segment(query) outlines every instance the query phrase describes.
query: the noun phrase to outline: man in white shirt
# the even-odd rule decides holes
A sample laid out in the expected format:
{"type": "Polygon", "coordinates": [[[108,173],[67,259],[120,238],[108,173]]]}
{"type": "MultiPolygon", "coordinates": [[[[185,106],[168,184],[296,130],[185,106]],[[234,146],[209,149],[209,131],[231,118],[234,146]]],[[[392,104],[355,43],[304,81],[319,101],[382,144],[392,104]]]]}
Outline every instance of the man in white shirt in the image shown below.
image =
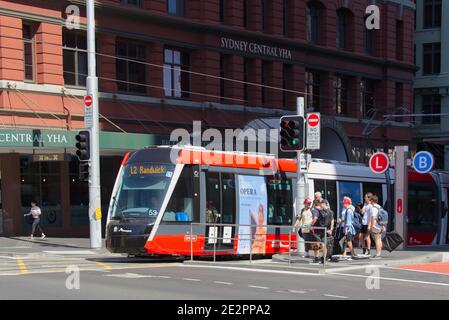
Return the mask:
{"type": "Polygon", "coordinates": [[[378,223],[378,218],[380,206],[378,203],[379,201],[377,196],[373,196],[371,200],[372,207],[371,210],[371,221],[369,227],[371,235],[372,235],[375,242],[376,251],[376,255],[371,258],[380,258],[381,256],[382,244],[382,234],[383,228],[378,223]]]}
{"type": "Polygon", "coordinates": [[[363,218],[362,219],[362,225],[361,232],[363,239],[362,243],[363,249],[363,255],[370,255],[371,243],[371,239],[370,235],[371,231],[369,227],[372,215],[372,206],[371,202],[373,195],[373,193],[369,192],[365,195],[364,201],[364,205],[362,209],[363,218]]]}
{"type": "Polygon", "coordinates": [[[40,225],[40,218],[41,214],[42,214],[40,209],[35,201],[32,201],[31,204],[31,209],[29,213],[24,215],[25,216],[32,216],[34,220],[32,226],[32,232],[30,238],[32,239],[34,238],[34,234],[36,230],[38,228],[41,234],[41,239],[44,239],[46,236],[43,231],[40,225]]]}

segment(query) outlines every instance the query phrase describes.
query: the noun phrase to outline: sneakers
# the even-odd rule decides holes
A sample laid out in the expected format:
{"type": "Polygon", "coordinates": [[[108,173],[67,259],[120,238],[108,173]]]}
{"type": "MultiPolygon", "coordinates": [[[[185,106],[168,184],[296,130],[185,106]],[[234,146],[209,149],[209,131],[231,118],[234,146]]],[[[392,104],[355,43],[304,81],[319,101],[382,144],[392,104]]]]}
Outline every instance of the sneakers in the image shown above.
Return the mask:
{"type": "Polygon", "coordinates": [[[371,256],[371,259],[381,259],[382,258],[381,255],[376,254],[376,256],[375,254],[372,258],[371,256]]]}
{"type": "Polygon", "coordinates": [[[34,240],[34,236],[32,234],[30,237],[31,240],[34,240]]]}
{"type": "Polygon", "coordinates": [[[322,264],[324,263],[324,259],[323,257],[319,258],[320,257],[315,257],[312,262],[309,263],[312,264],[322,264]]]}
{"type": "Polygon", "coordinates": [[[41,238],[42,240],[47,236],[45,234],[42,234],[41,238]]]}

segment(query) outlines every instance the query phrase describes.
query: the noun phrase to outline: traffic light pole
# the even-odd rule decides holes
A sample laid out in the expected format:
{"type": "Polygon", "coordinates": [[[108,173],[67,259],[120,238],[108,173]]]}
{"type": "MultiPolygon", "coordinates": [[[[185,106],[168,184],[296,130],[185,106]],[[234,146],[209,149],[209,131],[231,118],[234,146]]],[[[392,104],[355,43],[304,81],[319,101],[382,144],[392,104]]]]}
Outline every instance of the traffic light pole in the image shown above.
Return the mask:
{"type": "Polygon", "coordinates": [[[94,0],[86,0],[87,18],[87,39],[88,61],[87,94],[92,97],[92,125],[89,129],[91,133],[90,152],[90,166],[89,189],[89,211],[90,233],[90,244],[91,248],[102,248],[101,221],[101,201],[100,178],[99,132],[99,120],[98,85],[98,79],[96,75],[96,59],[95,36],[95,15],[94,0]]]}
{"type": "MultiPolygon", "coordinates": [[[[306,191],[305,189],[306,185],[304,178],[304,175],[301,168],[301,159],[302,151],[298,151],[297,154],[297,170],[296,193],[296,198],[295,200],[297,213],[299,213],[301,208],[302,208],[304,202],[306,191]]],[[[304,111],[304,97],[298,97],[297,100],[297,115],[303,117],[304,117],[305,112],[304,111]]]]}

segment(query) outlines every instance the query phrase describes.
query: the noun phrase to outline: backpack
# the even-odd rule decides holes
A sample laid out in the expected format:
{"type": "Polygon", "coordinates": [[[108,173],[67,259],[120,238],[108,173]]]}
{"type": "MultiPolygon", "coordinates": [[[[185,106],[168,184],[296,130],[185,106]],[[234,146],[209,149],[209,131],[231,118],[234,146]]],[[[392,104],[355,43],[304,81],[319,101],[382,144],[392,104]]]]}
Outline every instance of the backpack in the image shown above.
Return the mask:
{"type": "Polygon", "coordinates": [[[317,223],[319,227],[325,227],[327,230],[330,227],[332,222],[333,216],[332,212],[330,210],[326,210],[322,209],[320,210],[319,211],[319,215],[317,223]]]}
{"type": "Polygon", "coordinates": [[[363,219],[362,215],[358,212],[354,211],[353,226],[357,233],[360,229],[361,231],[362,226],[363,222],[362,224],[363,219]]]}
{"type": "Polygon", "coordinates": [[[389,215],[387,211],[383,208],[379,206],[378,208],[377,223],[381,226],[387,226],[389,221],[389,215]]]}

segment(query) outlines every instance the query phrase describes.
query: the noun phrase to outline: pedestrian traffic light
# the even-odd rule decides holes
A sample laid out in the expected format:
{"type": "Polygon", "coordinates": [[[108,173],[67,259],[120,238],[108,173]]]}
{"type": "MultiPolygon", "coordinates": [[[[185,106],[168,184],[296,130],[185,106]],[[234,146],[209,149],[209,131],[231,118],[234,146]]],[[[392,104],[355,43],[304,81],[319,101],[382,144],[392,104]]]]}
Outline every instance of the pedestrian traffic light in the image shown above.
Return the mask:
{"type": "Polygon", "coordinates": [[[280,119],[280,149],[285,152],[294,151],[302,151],[304,148],[305,130],[305,126],[304,117],[300,116],[285,116],[280,119]]]}
{"type": "Polygon", "coordinates": [[[89,179],[89,173],[90,163],[88,162],[80,162],[79,167],[79,180],[82,181],[88,181],[89,179]]]}
{"type": "Polygon", "coordinates": [[[75,138],[77,142],[76,145],[77,150],[76,153],[80,161],[86,161],[90,160],[90,132],[88,131],[80,131],[76,136],[75,138]]]}

